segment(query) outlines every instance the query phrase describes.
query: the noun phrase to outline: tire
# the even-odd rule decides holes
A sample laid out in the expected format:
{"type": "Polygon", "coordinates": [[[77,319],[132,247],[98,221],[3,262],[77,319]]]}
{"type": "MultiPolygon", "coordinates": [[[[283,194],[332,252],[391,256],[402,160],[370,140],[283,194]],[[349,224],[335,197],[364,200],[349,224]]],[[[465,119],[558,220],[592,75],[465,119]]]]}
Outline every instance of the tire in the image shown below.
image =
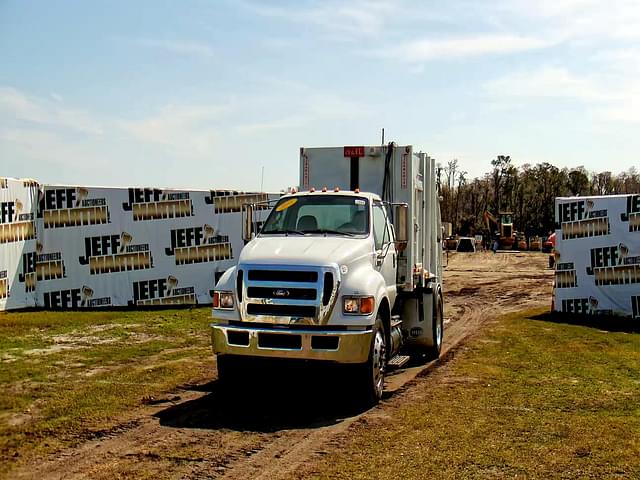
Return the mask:
{"type": "Polygon", "coordinates": [[[356,372],[356,383],[358,390],[357,395],[361,400],[365,407],[369,407],[375,405],[381,400],[384,388],[384,379],[386,370],[387,354],[386,338],[382,320],[378,314],[374,328],[368,359],[364,364],[358,365],[356,372]]]}
{"type": "Polygon", "coordinates": [[[441,352],[444,328],[443,313],[443,309],[441,297],[439,293],[435,292],[434,291],[432,331],[433,345],[426,348],[425,353],[429,361],[430,360],[434,360],[439,358],[441,352]]]}
{"type": "Polygon", "coordinates": [[[218,355],[217,360],[218,381],[225,387],[239,383],[241,375],[241,371],[239,359],[233,355],[218,355]]]}

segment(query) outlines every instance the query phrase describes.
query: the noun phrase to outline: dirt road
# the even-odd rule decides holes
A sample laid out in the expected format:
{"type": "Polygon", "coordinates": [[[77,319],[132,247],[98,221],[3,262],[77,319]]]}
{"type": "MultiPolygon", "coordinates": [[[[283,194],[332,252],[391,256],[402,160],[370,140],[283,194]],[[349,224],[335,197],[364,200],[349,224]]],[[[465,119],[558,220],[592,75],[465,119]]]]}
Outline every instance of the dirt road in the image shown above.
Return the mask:
{"type": "MultiPolygon", "coordinates": [[[[137,478],[222,478],[235,479],[258,478],[297,478],[303,466],[326,454],[326,448],[339,446],[350,435],[349,427],[355,422],[366,423],[385,415],[385,400],[376,408],[363,412],[345,404],[339,390],[345,386],[328,375],[318,379],[309,375],[293,375],[267,383],[241,398],[229,397],[218,391],[212,359],[207,359],[211,364],[211,376],[178,388],[168,396],[136,411],[124,413],[116,428],[96,434],[94,438],[21,470],[12,472],[12,478],[64,479],[137,478]]],[[[545,268],[548,259],[542,254],[513,253],[505,254],[477,253],[452,255],[445,271],[445,335],[443,358],[464,342],[486,322],[503,313],[550,305],[551,297],[552,271],[545,268]]],[[[390,376],[386,387],[387,397],[400,390],[410,395],[413,384],[421,381],[418,376],[437,364],[407,368],[390,376]]]]}

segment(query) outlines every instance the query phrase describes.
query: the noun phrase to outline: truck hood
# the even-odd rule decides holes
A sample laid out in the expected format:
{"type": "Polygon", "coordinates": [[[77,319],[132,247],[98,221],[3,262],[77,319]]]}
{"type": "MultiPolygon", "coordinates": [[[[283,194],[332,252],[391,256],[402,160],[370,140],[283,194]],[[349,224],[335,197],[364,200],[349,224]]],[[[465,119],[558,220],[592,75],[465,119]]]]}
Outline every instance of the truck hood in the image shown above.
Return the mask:
{"type": "Polygon", "coordinates": [[[352,238],[324,236],[298,236],[256,237],[243,249],[238,263],[279,264],[311,265],[348,264],[373,254],[373,250],[369,238],[352,238]]]}

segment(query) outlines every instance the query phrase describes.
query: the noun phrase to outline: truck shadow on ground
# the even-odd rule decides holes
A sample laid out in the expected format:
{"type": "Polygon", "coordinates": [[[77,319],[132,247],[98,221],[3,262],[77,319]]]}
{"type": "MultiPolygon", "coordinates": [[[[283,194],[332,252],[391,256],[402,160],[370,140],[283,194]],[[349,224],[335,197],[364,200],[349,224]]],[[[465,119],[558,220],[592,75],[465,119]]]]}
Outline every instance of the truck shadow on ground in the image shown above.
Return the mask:
{"type": "Polygon", "coordinates": [[[545,312],[545,313],[533,316],[530,318],[537,320],[554,323],[583,326],[610,332],[640,333],[640,320],[627,317],[619,317],[608,315],[574,315],[555,312],[545,312]]]}
{"type": "Polygon", "coordinates": [[[155,414],[161,425],[176,428],[226,429],[269,433],[286,429],[315,428],[337,424],[347,418],[355,416],[367,410],[367,406],[356,400],[356,396],[352,395],[353,385],[348,376],[327,372],[293,371],[281,371],[276,374],[254,374],[231,387],[216,380],[199,386],[189,386],[185,389],[208,392],[202,397],[173,405],[155,414]]]}

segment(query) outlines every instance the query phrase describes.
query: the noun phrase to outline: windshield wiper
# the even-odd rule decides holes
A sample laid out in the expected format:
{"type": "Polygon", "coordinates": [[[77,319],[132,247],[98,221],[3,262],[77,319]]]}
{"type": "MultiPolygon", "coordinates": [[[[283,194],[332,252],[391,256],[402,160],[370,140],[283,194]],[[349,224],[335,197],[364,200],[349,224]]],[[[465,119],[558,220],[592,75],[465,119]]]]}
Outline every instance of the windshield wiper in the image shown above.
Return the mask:
{"type": "Polygon", "coordinates": [[[265,234],[284,234],[286,235],[291,234],[304,235],[307,233],[302,231],[296,230],[274,230],[264,231],[264,230],[260,233],[265,234]]]}
{"type": "Polygon", "coordinates": [[[338,230],[326,229],[316,229],[312,230],[306,230],[305,233],[313,233],[330,234],[334,234],[348,236],[354,236],[354,233],[347,232],[338,230]]]}

